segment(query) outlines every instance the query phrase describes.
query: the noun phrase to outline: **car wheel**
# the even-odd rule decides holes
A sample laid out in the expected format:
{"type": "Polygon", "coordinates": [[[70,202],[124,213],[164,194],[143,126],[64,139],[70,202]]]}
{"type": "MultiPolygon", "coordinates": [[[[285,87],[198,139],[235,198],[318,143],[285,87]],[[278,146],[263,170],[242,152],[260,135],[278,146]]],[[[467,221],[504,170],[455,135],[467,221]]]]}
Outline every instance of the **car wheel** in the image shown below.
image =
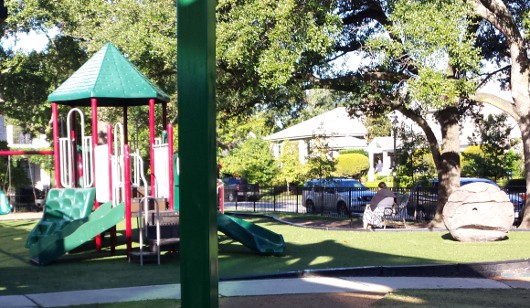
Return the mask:
{"type": "Polygon", "coordinates": [[[346,203],[343,202],[339,202],[337,205],[337,212],[339,216],[349,216],[350,214],[347,208],[346,203]]]}
{"type": "Polygon", "coordinates": [[[236,199],[235,193],[233,192],[232,192],[228,194],[228,201],[230,202],[234,202],[236,199]]]}
{"type": "Polygon", "coordinates": [[[315,213],[316,211],[315,206],[312,200],[307,200],[306,203],[306,212],[309,213],[315,213]]]}

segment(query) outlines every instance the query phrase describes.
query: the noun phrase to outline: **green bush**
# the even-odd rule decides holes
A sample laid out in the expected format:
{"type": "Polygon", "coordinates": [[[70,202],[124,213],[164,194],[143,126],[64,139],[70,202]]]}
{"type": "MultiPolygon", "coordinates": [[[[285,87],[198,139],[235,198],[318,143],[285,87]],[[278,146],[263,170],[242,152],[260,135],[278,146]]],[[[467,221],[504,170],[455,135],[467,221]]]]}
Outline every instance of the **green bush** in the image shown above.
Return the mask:
{"type": "Polygon", "coordinates": [[[345,149],[347,150],[343,150],[339,151],[339,155],[352,154],[361,154],[367,157],[369,156],[367,151],[362,149],[345,149]]]}
{"type": "Polygon", "coordinates": [[[366,174],[369,168],[369,162],[368,157],[362,154],[356,153],[352,153],[350,154],[343,154],[339,155],[336,159],[336,170],[334,175],[337,176],[359,178],[365,174],[366,174]]]}
{"type": "Polygon", "coordinates": [[[460,157],[461,163],[461,176],[475,176],[480,173],[479,167],[483,160],[482,158],[484,154],[479,145],[471,145],[466,148],[462,153],[460,157]]]}

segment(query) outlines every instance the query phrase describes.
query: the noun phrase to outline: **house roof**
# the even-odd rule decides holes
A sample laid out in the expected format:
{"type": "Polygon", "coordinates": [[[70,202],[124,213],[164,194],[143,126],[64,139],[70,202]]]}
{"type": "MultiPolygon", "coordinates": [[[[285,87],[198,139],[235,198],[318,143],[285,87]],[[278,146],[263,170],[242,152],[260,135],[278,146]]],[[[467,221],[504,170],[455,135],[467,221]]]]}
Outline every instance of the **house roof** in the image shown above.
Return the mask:
{"type": "MultiPolygon", "coordinates": [[[[368,146],[368,150],[375,153],[380,153],[383,151],[393,151],[394,147],[394,139],[391,135],[386,137],[376,137],[370,142],[368,146]]],[[[396,140],[397,144],[398,149],[400,145],[400,139],[396,140]]]]}
{"type": "Polygon", "coordinates": [[[48,97],[48,101],[67,105],[84,106],[90,106],[90,98],[98,98],[98,106],[126,106],[147,105],[149,99],[154,99],[160,102],[166,102],[170,100],[169,96],[147,78],[129,61],[122,55],[114,45],[107,43],[73,74],[52,93],[48,97]]]}
{"type": "Polygon", "coordinates": [[[366,128],[359,119],[350,117],[345,107],[339,107],[319,115],[266,137],[265,140],[273,141],[292,140],[312,138],[317,135],[320,135],[328,137],[359,137],[364,138],[367,132],[366,128]]]}
{"type": "Polygon", "coordinates": [[[328,146],[333,149],[337,150],[344,149],[365,149],[367,145],[367,141],[363,138],[353,137],[349,136],[347,137],[332,137],[328,139],[328,146]]]}

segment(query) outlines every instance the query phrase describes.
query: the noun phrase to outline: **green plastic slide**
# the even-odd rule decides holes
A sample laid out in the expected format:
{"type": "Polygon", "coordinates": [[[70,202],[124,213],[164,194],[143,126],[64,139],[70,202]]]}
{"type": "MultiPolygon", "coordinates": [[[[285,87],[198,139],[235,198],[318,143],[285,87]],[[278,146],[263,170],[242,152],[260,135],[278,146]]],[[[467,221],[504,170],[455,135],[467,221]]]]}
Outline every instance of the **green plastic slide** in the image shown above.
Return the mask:
{"type": "Polygon", "coordinates": [[[99,207],[96,211],[92,212],[86,220],[76,220],[68,223],[59,231],[43,237],[29,247],[30,251],[31,261],[36,264],[43,265],[50,263],[60,257],[65,253],[74,249],[91,240],[97,235],[111,228],[124,219],[125,213],[125,206],[124,202],[112,208],[112,202],[107,202],[99,207]]]}
{"type": "Polygon", "coordinates": [[[43,217],[30,233],[26,242],[26,248],[29,248],[32,262],[42,265],[47,264],[60,257],[65,253],[74,249],[117,224],[125,218],[124,203],[113,207],[111,202],[101,205],[96,211],[92,212],[95,196],[95,188],[66,188],[64,189],[53,189],[48,193],[45,205],[43,217]]]}
{"type": "Polygon", "coordinates": [[[0,191],[0,215],[5,215],[10,213],[12,209],[12,206],[10,205],[8,200],[5,194],[1,189],[0,191]]]}
{"type": "Polygon", "coordinates": [[[218,213],[217,218],[218,230],[247,247],[261,254],[276,255],[280,255],[284,254],[286,246],[282,235],[236,217],[218,213]]]}

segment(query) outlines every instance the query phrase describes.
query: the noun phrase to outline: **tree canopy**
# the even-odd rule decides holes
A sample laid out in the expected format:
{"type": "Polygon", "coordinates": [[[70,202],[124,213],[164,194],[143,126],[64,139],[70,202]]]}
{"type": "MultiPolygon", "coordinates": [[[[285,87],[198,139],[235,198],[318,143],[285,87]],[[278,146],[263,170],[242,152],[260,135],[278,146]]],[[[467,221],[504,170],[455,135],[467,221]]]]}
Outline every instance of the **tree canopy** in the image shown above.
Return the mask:
{"type": "MultiPolygon", "coordinates": [[[[436,220],[440,221],[442,208],[448,196],[459,184],[460,165],[459,150],[459,123],[464,117],[477,112],[479,103],[494,104],[516,119],[522,134],[526,178],[530,181],[530,98],[529,88],[530,59],[526,34],[530,29],[530,2],[523,0],[506,1],[496,0],[335,0],[240,1],[220,0],[217,7],[217,75],[218,113],[219,119],[244,118],[259,112],[266,112],[269,127],[299,116],[307,105],[307,89],[329,89],[334,97],[348,103],[352,114],[357,111],[376,116],[396,109],[423,129],[441,182],[436,220]],[[509,90],[512,100],[479,91],[494,81],[509,90]],[[434,128],[429,125],[429,117],[440,123],[441,140],[437,140],[434,128]]],[[[34,123],[42,123],[49,115],[40,107],[49,91],[54,88],[88,56],[109,40],[117,45],[139,69],[168,93],[174,94],[177,75],[175,68],[175,7],[173,2],[157,0],[149,1],[122,0],[116,1],[67,0],[63,1],[16,0],[8,2],[10,16],[2,26],[5,34],[13,35],[21,31],[39,30],[47,33],[53,28],[59,32],[42,53],[23,54],[10,50],[0,50],[0,91],[6,103],[2,111],[21,123],[29,130],[43,130],[34,123]],[[17,70],[26,72],[17,76],[17,70]]],[[[530,210],[521,225],[530,226],[530,210]]]]}

